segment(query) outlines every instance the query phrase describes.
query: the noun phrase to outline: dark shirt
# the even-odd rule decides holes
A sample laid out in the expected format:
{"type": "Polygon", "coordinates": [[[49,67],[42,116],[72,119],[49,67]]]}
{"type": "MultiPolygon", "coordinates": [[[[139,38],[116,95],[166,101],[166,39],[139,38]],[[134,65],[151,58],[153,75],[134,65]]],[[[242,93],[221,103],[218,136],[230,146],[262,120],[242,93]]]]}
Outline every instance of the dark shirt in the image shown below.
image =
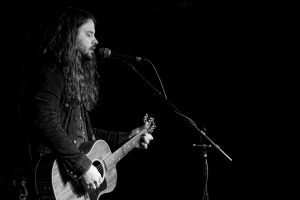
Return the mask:
{"type": "Polygon", "coordinates": [[[83,173],[87,171],[91,164],[91,160],[79,148],[82,143],[88,141],[94,141],[98,139],[105,140],[113,149],[128,139],[129,132],[115,132],[99,129],[92,127],[89,117],[89,112],[85,109],[83,105],[74,103],[68,103],[64,97],[65,82],[62,69],[52,62],[46,62],[42,67],[37,77],[31,86],[35,88],[30,96],[34,97],[29,101],[33,108],[32,110],[30,109],[32,125],[35,129],[34,134],[31,138],[32,146],[34,150],[34,154],[39,154],[38,157],[48,153],[52,153],[77,177],[80,177],[83,173]]]}

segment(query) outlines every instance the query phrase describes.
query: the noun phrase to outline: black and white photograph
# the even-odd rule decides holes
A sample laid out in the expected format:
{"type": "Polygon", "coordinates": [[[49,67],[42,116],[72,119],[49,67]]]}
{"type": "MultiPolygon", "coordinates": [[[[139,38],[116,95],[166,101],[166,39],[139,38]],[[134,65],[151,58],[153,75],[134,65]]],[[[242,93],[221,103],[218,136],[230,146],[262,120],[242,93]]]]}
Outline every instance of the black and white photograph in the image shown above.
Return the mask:
{"type": "Polygon", "coordinates": [[[12,1],[2,5],[2,57],[1,88],[2,112],[1,167],[0,184],[2,190],[0,199],[7,200],[118,200],[122,199],[141,200],[166,199],[179,200],[231,200],[287,198],[285,175],[287,166],[284,160],[290,155],[287,149],[292,121],[284,124],[290,115],[284,113],[293,110],[289,92],[297,93],[295,73],[296,65],[289,63],[296,51],[290,54],[288,44],[293,44],[292,36],[298,24],[291,25],[291,21],[296,14],[280,3],[270,2],[172,0],[134,1],[70,0],[64,1],[53,0],[49,1],[12,1]]]}

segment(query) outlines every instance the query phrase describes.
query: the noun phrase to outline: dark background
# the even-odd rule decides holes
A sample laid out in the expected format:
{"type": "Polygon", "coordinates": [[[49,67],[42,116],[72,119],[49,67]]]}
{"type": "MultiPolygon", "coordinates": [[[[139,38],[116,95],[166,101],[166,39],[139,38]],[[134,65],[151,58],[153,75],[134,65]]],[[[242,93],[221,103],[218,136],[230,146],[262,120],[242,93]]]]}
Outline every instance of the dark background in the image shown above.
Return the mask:
{"type": "MultiPolygon", "coordinates": [[[[289,25],[294,13],[282,5],[273,3],[235,2],[230,3],[190,1],[122,1],[49,1],[18,3],[14,1],[2,7],[2,11],[9,11],[3,18],[3,38],[5,67],[2,80],[5,117],[4,126],[9,128],[3,134],[3,150],[1,155],[3,162],[1,180],[7,195],[11,189],[11,181],[22,168],[28,154],[19,105],[19,101],[35,59],[36,41],[40,26],[44,24],[55,10],[65,5],[74,5],[92,12],[97,17],[96,36],[100,45],[125,54],[140,56],[149,59],[157,69],[165,89],[169,101],[196,123],[199,128],[206,127],[207,136],[218,145],[232,158],[232,162],[214,148],[208,150],[209,177],[208,190],[211,199],[256,199],[280,196],[284,184],[281,166],[284,153],[280,147],[284,138],[281,134],[283,129],[281,113],[291,109],[288,92],[295,81],[286,53],[289,49],[285,46],[290,42],[290,33],[295,28],[289,25]]],[[[143,124],[142,120],[145,113],[153,113],[157,127],[153,133],[154,139],[147,151],[135,150],[127,156],[118,165],[118,184],[113,192],[104,196],[110,199],[152,199],[156,198],[179,199],[202,199],[204,183],[202,149],[191,147],[195,143],[201,143],[201,136],[191,125],[164,103],[130,67],[116,62],[104,62],[99,68],[101,78],[99,107],[92,113],[94,126],[112,130],[130,130],[143,124]]],[[[157,77],[150,63],[143,62],[135,64],[137,70],[158,89],[162,91],[157,77]]],[[[203,137],[202,142],[209,144],[203,137]]]]}

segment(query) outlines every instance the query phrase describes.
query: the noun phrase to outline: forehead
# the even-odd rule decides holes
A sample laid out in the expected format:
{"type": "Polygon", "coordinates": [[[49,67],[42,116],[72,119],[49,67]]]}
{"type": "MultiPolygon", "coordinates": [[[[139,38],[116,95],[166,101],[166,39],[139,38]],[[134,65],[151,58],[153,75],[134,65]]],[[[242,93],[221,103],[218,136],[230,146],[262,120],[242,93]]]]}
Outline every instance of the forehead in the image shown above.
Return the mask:
{"type": "Polygon", "coordinates": [[[93,21],[94,20],[89,19],[88,21],[79,27],[78,31],[80,32],[84,31],[82,32],[86,31],[90,31],[95,32],[95,25],[93,21]]]}

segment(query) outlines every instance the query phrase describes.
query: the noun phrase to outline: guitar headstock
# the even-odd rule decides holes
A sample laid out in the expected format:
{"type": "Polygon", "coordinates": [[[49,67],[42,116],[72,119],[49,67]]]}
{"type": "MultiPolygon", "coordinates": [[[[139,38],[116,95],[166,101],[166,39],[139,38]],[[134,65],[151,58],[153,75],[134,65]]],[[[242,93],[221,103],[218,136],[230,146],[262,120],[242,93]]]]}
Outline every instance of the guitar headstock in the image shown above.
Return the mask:
{"type": "Polygon", "coordinates": [[[154,120],[154,118],[149,116],[147,113],[144,117],[145,128],[147,129],[147,132],[151,134],[154,130],[156,127],[154,120]]]}

